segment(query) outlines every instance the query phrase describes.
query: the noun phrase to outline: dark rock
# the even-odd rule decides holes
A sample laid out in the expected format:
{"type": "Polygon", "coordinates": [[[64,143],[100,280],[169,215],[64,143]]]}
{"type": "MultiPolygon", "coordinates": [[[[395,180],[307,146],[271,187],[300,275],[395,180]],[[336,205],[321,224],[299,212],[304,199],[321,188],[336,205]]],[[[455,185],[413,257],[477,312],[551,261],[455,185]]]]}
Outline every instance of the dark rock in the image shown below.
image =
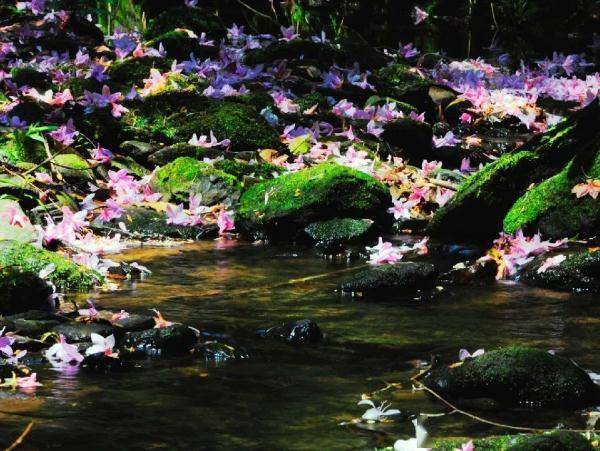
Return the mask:
{"type": "Polygon", "coordinates": [[[57,325],[51,331],[64,335],[68,342],[82,342],[91,340],[91,334],[95,333],[105,337],[113,334],[113,330],[111,326],[107,324],[97,323],[88,323],[70,322],[57,325]]]}
{"type": "Polygon", "coordinates": [[[459,366],[453,368],[442,366],[433,369],[421,379],[426,385],[443,396],[454,399],[490,398],[504,405],[518,405],[530,407],[554,406],[561,407],[582,407],[595,404],[600,400],[600,390],[585,372],[568,359],[550,354],[546,351],[520,347],[510,347],[491,351],[473,359],[467,359],[459,366]]]}
{"type": "Polygon", "coordinates": [[[161,43],[167,54],[168,57],[180,61],[189,59],[192,54],[200,60],[217,56],[218,54],[218,46],[201,46],[197,38],[193,37],[186,31],[176,29],[162,34],[149,41],[148,45],[158,49],[161,43]]]}
{"type": "Polygon", "coordinates": [[[323,341],[323,335],[318,325],[314,322],[310,320],[305,319],[257,331],[258,335],[263,338],[270,338],[285,342],[292,345],[315,344],[323,341]]]}
{"type": "Polygon", "coordinates": [[[153,317],[144,315],[135,314],[131,314],[126,318],[110,321],[116,331],[124,333],[126,332],[141,331],[149,329],[153,327],[155,323],[153,317]]]}
{"type": "Polygon", "coordinates": [[[34,273],[27,271],[22,271],[17,267],[8,267],[0,269],[0,314],[7,315],[38,309],[42,310],[46,309],[50,309],[51,305],[49,298],[53,291],[48,284],[34,273]]]}
{"type": "Polygon", "coordinates": [[[520,280],[528,284],[536,286],[560,290],[594,292],[600,292],[600,251],[591,249],[572,253],[564,253],[566,259],[556,266],[548,267],[544,272],[538,271],[547,259],[561,255],[561,253],[557,252],[550,254],[545,254],[536,258],[524,268],[520,275],[520,280]]]}
{"type": "Polygon", "coordinates": [[[16,67],[11,70],[11,81],[15,83],[20,87],[25,86],[46,90],[50,87],[50,79],[47,73],[41,72],[30,66],[23,66],[21,67],[16,67]]]}
{"type": "Polygon", "coordinates": [[[402,155],[409,158],[419,162],[424,158],[429,157],[432,151],[432,144],[433,134],[431,126],[425,122],[416,121],[408,118],[403,118],[389,123],[384,127],[384,131],[382,138],[391,145],[402,150],[402,155]]]}
{"type": "Polygon", "coordinates": [[[372,235],[374,222],[368,219],[335,218],[330,220],[312,223],[305,228],[305,232],[309,235],[311,239],[327,249],[332,249],[344,244],[357,243],[369,238],[372,235]]]}
{"type": "Polygon", "coordinates": [[[120,146],[121,150],[125,153],[138,160],[146,161],[149,156],[157,151],[157,148],[153,145],[149,143],[133,140],[128,141],[124,141],[120,146]]]}
{"type": "Polygon", "coordinates": [[[401,262],[393,265],[384,265],[368,269],[360,272],[355,276],[341,285],[342,291],[347,292],[374,293],[386,292],[391,294],[394,293],[401,295],[405,292],[412,292],[416,290],[430,288],[434,286],[437,275],[437,270],[434,265],[428,263],[414,262],[401,262]]]}
{"type": "Polygon", "coordinates": [[[164,328],[150,329],[138,332],[128,332],[125,336],[126,346],[149,355],[173,355],[189,353],[198,340],[197,336],[189,327],[179,324],[175,324],[164,328]]]}
{"type": "Polygon", "coordinates": [[[81,368],[91,372],[108,374],[124,370],[130,366],[130,362],[122,357],[121,354],[114,356],[108,356],[103,353],[97,353],[86,356],[81,363],[81,368]]]}
{"type": "Polygon", "coordinates": [[[454,266],[451,270],[440,277],[441,282],[455,285],[477,283],[490,283],[495,282],[498,268],[496,261],[490,258],[482,258],[473,263],[460,263],[454,266]]]}
{"type": "Polygon", "coordinates": [[[240,346],[233,340],[227,337],[218,336],[213,339],[209,339],[202,333],[201,340],[194,348],[193,353],[200,358],[217,363],[221,363],[230,360],[238,360],[249,359],[250,355],[247,350],[240,346]]]}

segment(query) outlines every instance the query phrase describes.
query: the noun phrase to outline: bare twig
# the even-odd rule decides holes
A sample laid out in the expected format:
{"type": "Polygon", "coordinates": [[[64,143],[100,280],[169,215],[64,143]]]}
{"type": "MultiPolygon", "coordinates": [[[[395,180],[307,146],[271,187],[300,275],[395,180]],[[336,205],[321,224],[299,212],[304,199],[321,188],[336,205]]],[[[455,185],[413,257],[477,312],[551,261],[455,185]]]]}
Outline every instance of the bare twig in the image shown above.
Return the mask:
{"type": "Polygon", "coordinates": [[[15,449],[20,446],[23,442],[25,438],[30,432],[34,424],[33,420],[32,422],[31,422],[27,425],[23,431],[15,441],[7,448],[6,447],[6,451],[11,451],[15,449]]]}

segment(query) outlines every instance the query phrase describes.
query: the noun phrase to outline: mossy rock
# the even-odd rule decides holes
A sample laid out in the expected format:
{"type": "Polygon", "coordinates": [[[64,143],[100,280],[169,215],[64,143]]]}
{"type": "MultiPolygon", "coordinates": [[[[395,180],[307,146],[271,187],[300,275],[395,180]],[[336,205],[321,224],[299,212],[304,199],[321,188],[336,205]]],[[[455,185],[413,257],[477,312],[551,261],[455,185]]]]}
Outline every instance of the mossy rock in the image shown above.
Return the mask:
{"type": "Polygon", "coordinates": [[[30,310],[43,310],[50,308],[50,302],[49,298],[53,291],[48,284],[34,273],[21,270],[19,267],[0,267],[0,314],[7,315],[24,312],[30,310]]]}
{"type": "Polygon", "coordinates": [[[374,221],[367,219],[335,218],[330,220],[317,222],[308,225],[304,230],[312,240],[323,246],[330,247],[339,244],[353,243],[360,242],[368,238],[372,234],[374,227],[374,221]]]}
{"type": "Polygon", "coordinates": [[[120,87],[129,89],[134,85],[139,86],[143,86],[143,80],[149,78],[151,69],[158,69],[161,73],[170,68],[170,60],[163,58],[149,57],[143,58],[131,58],[121,61],[117,61],[110,67],[109,72],[111,83],[120,87]]]}
{"type": "Polygon", "coordinates": [[[181,157],[190,157],[199,160],[206,158],[215,158],[221,155],[221,150],[215,148],[209,149],[191,145],[186,142],[184,143],[176,143],[172,145],[161,148],[148,157],[148,162],[154,165],[163,166],[181,157]]]}
{"type": "Polygon", "coordinates": [[[19,87],[26,86],[45,90],[50,88],[51,82],[49,77],[46,73],[39,71],[33,67],[30,66],[14,67],[10,72],[12,81],[19,87]]]}
{"type": "Polygon", "coordinates": [[[333,64],[337,62],[341,64],[345,62],[346,58],[343,52],[330,44],[314,42],[306,39],[296,39],[289,41],[277,41],[264,48],[251,50],[246,53],[245,63],[250,65],[265,64],[269,64],[281,60],[302,60],[309,64],[314,64],[319,67],[328,69],[333,64]]]}
{"type": "Polygon", "coordinates": [[[170,201],[183,202],[187,201],[190,192],[202,195],[202,204],[211,205],[224,201],[228,198],[236,197],[238,188],[235,177],[222,171],[216,169],[211,165],[189,157],[181,157],[157,170],[151,182],[152,189],[163,194],[162,201],[170,201]]]}
{"type": "Polygon", "coordinates": [[[215,168],[233,176],[240,181],[247,177],[250,178],[264,180],[274,178],[274,174],[279,174],[283,172],[283,168],[269,163],[251,163],[234,159],[225,159],[214,162],[214,166],[215,168]]]}
{"type": "Polygon", "coordinates": [[[20,166],[24,164],[35,163],[37,164],[43,162],[47,156],[43,143],[26,137],[23,142],[20,138],[19,140],[13,139],[0,143],[0,155],[5,157],[16,166],[20,166]]]}
{"type": "Polygon", "coordinates": [[[289,238],[311,223],[338,217],[373,219],[381,224],[389,223],[389,216],[384,212],[391,201],[388,189],[382,184],[367,174],[333,163],[325,163],[293,173],[283,175],[276,179],[262,182],[250,187],[241,197],[237,217],[240,228],[252,234],[262,232],[269,236],[285,236],[289,238]]]}
{"type": "Polygon", "coordinates": [[[557,173],[574,157],[577,165],[585,167],[590,164],[597,154],[600,141],[600,130],[597,126],[597,122],[600,117],[600,105],[596,100],[587,107],[579,111],[544,134],[536,136],[523,146],[521,150],[507,154],[487,166],[483,170],[469,178],[460,188],[450,202],[436,212],[429,228],[429,234],[471,241],[487,241],[495,237],[502,230],[504,218],[513,205],[532,183],[538,183],[557,173]]]}
{"type": "MultiPolygon", "coordinates": [[[[101,92],[103,86],[106,82],[100,82],[93,78],[82,78],[74,77],[67,80],[61,87],[63,89],[69,89],[74,97],[79,97],[83,96],[85,91],[96,92],[101,92]]],[[[131,88],[130,84],[127,88],[131,88]]]]}
{"type": "Polygon", "coordinates": [[[189,239],[198,239],[212,235],[216,235],[216,229],[210,226],[192,227],[177,226],[166,223],[167,218],[165,213],[148,208],[140,207],[130,207],[126,209],[125,214],[121,219],[125,223],[127,230],[135,236],[144,239],[162,239],[166,238],[189,239]]]}
{"type": "Polygon", "coordinates": [[[167,57],[175,59],[179,61],[188,60],[192,54],[200,60],[217,56],[218,54],[218,47],[210,46],[201,46],[197,38],[190,37],[188,33],[184,31],[172,30],[158,36],[146,44],[157,49],[162,45],[167,54],[167,57]]]}
{"type": "Polygon", "coordinates": [[[554,289],[581,292],[600,292],[600,251],[590,249],[573,253],[565,252],[566,259],[557,266],[550,267],[541,273],[537,271],[543,263],[549,258],[556,255],[561,255],[559,252],[540,256],[527,265],[520,275],[520,280],[531,285],[554,289]]]}
{"type": "MultiPolygon", "coordinates": [[[[595,449],[587,439],[580,434],[573,432],[556,430],[552,432],[541,434],[508,435],[500,436],[496,436],[473,440],[474,448],[479,451],[591,451],[595,449]]],[[[431,445],[433,451],[453,451],[456,449],[461,449],[461,445],[469,441],[466,437],[465,439],[447,439],[434,441],[431,445]]]]}
{"type": "Polygon", "coordinates": [[[587,196],[578,199],[571,191],[576,184],[585,182],[587,178],[600,179],[600,152],[590,168],[577,167],[575,160],[566,166],[561,172],[537,185],[518,199],[509,211],[503,221],[504,230],[508,233],[514,233],[520,229],[530,232],[541,231],[544,235],[554,238],[572,237],[576,235],[581,238],[590,237],[598,234],[600,223],[600,200],[587,196]]]}
{"type": "Polygon", "coordinates": [[[348,280],[342,283],[341,287],[342,291],[347,292],[369,294],[393,294],[399,296],[413,293],[418,290],[432,288],[437,278],[438,272],[433,264],[420,262],[401,262],[393,265],[383,265],[371,268],[360,272],[348,280]]]}
{"type": "Polygon", "coordinates": [[[188,29],[195,32],[199,37],[203,31],[210,37],[217,39],[225,36],[226,28],[221,19],[217,16],[202,8],[189,8],[181,5],[165,9],[165,3],[161,1],[158,11],[163,11],[155,17],[150,19],[148,25],[147,29],[144,33],[145,39],[151,39],[178,28],[188,29]]]}
{"type": "Polygon", "coordinates": [[[453,368],[442,366],[433,369],[421,379],[426,385],[443,396],[454,400],[481,398],[488,398],[504,405],[514,406],[541,407],[555,406],[560,407],[583,407],[595,404],[600,398],[599,389],[585,372],[571,361],[543,350],[515,346],[491,351],[473,359],[467,359],[459,366],[453,368]]]}
{"type": "Polygon", "coordinates": [[[77,154],[60,154],[55,156],[52,162],[57,171],[65,178],[75,180],[93,180],[93,173],[87,161],[77,154]]]}
{"type": "Polygon", "coordinates": [[[169,117],[167,123],[174,129],[173,140],[178,141],[186,141],[190,139],[194,133],[208,136],[211,130],[217,135],[218,139],[229,139],[231,143],[230,150],[234,152],[253,151],[266,148],[273,148],[277,149],[281,147],[277,131],[251,106],[229,102],[210,102],[208,110],[196,113],[182,113],[169,117]]]}
{"type": "Polygon", "coordinates": [[[98,273],[81,266],[77,265],[59,254],[42,249],[37,248],[30,244],[13,241],[0,241],[0,267],[9,267],[18,268],[23,271],[37,274],[51,264],[55,266],[54,271],[46,278],[56,286],[62,289],[89,290],[103,280],[102,276],[98,273]]]}
{"type": "Polygon", "coordinates": [[[432,145],[433,133],[431,125],[425,122],[416,121],[408,118],[402,118],[385,125],[382,138],[393,146],[402,149],[404,155],[410,159],[414,159],[416,164],[420,164],[423,158],[427,157],[431,153],[432,145]]]}

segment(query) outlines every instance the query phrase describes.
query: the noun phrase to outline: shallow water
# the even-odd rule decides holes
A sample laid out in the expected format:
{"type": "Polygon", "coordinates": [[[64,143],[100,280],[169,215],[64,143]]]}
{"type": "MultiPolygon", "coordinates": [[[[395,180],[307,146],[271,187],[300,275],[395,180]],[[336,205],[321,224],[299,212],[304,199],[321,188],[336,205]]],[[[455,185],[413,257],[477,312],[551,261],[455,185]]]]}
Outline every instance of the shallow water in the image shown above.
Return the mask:
{"type": "MultiPolygon", "coordinates": [[[[0,405],[1,417],[0,432],[7,443],[31,420],[37,422],[23,449],[251,449],[370,449],[413,433],[408,421],[363,429],[338,425],[361,415],[364,409],[355,405],[362,394],[383,388],[387,382],[400,382],[403,387],[376,395],[378,401],[386,399],[405,413],[444,412],[444,407],[422,394],[411,391],[410,378],[421,360],[428,360],[432,353],[450,361],[462,346],[471,349],[521,343],[559,351],[592,370],[600,369],[594,331],[600,317],[600,307],[592,298],[529,288],[516,284],[497,284],[490,287],[450,289],[432,301],[371,302],[338,294],[335,286],[363,263],[331,262],[318,257],[311,249],[272,247],[244,243],[207,241],[175,248],[131,250],[119,258],[147,265],[154,273],[144,281],[124,285],[120,291],[94,295],[100,307],[145,313],[147,308],[158,307],[168,319],[188,324],[200,329],[231,334],[254,352],[251,360],[216,364],[184,359],[146,361],[139,367],[114,376],[83,374],[65,376],[47,369],[37,372],[44,385],[33,395],[2,394],[0,405]],[[327,344],[299,348],[254,339],[254,329],[300,318],[314,319],[328,336],[327,344]],[[289,284],[289,280],[327,273],[325,277],[289,284]]],[[[559,423],[581,427],[583,416],[573,411],[533,411],[485,412],[485,416],[524,426],[551,427],[559,423]]],[[[502,431],[453,415],[428,420],[432,437],[485,435],[502,431]]]]}

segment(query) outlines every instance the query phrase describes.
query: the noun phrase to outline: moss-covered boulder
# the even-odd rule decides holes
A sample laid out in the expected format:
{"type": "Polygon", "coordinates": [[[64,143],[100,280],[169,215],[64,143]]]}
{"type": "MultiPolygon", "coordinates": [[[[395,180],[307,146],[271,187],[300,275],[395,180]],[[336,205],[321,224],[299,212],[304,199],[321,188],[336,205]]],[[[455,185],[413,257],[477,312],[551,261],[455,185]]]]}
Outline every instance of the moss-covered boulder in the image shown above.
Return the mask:
{"type": "Polygon", "coordinates": [[[508,212],[503,222],[504,230],[508,233],[513,233],[520,229],[530,232],[541,231],[544,235],[554,238],[570,237],[577,235],[582,238],[594,236],[600,231],[600,199],[595,199],[590,196],[578,198],[572,192],[573,187],[579,183],[585,183],[587,178],[600,179],[600,152],[590,167],[580,167],[577,161],[573,161],[558,174],[542,182],[529,190],[519,198],[508,212]]]}
{"type": "Polygon", "coordinates": [[[75,264],[59,254],[35,247],[31,244],[21,243],[14,241],[0,241],[0,268],[17,268],[22,271],[37,274],[50,265],[54,265],[54,270],[48,275],[47,280],[62,289],[89,290],[103,280],[102,276],[96,272],[75,264]]]}
{"type": "Polygon", "coordinates": [[[360,272],[350,279],[342,283],[341,288],[344,292],[371,294],[394,294],[400,296],[407,294],[411,294],[418,290],[423,289],[432,288],[435,283],[438,274],[437,270],[433,264],[420,262],[401,262],[393,265],[384,265],[371,268],[360,272]]]}
{"type": "Polygon", "coordinates": [[[23,242],[33,242],[37,240],[38,234],[34,227],[25,215],[18,202],[8,199],[0,199],[0,240],[13,240],[23,242]],[[13,214],[19,217],[27,218],[26,220],[15,223],[11,223],[13,214]]]}
{"type": "Polygon", "coordinates": [[[155,151],[147,157],[147,161],[153,165],[162,166],[167,164],[181,157],[190,157],[199,160],[206,158],[216,158],[221,154],[221,150],[214,148],[209,149],[191,145],[186,142],[182,142],[167,146],[155,151]]]}
{"type": "Polygon", "coordinates": [[[262,180],[271,179],[283,172],[283,168],[269,163],[255,163],[243,161],[236,159],[223,159],[214,163],[215,168],[233,176],[239,181],[243,181],[245,178],[249,178],[262,180]]]}
{"type": "Polygon", "coordinates": [[[162,72],[170,68],[169,60],[164,58],[147,57],[143,58],[131,58],[115,62],[109,69],[110,81],[116,89],[129,89],[134,85],[139,86],[143,86],[143,80],[149,78],[151,69],[156,69],[162,72]]]}
{"type": "Polygon", "coordinates": [[[404,156],[413,160],[415,164],[419,164],[425,158],[429,158],[432,148],[433,131],[431,125],[425,122],[417,121],[407,118],[402,118],[385,125],[382,138],[395,148],[398,148],[404,156]]]}
{"type": "Polygon", "coordinates": [[[335,218],[330,220],[317,222],[308,225],[304,230],[311,239],[320,245],[330,249],[338,245],[361,242],[371,236],[374,229],[374,221],[367,219],[335,218]]]}
{"type": "Polygon", "coordinates": [[[523,347],[508,347],[488,352],[481,356],[465,360],[460,366],[452,367],[439,366],[427,373],[422,380],[426,385],[443,396],[452,399],[490,398],[504,405],[518,405],[530,407],[554,406],[567,407],[583,407],[597,403],[600,399],[599,389],[583,370],[568,359],[548,353],[547,351],[523,347]]]}
{"type": "Polygon", "coordinates": [[[223,201],[227,198],[235,197],[238,189],[235,177],[216,169],[210,164],[201,162],[193,158],[187,157],[181,157],[157,170],[151,182],[151,189],[164,195],[162,201],[184,202],[188,200],[189,193],[193,192],[202,196],[203,205],[212,205],[223,201]]]}
{"type": "Polygon", "coordinates": [[[7,315],[24,312],[30,310],[44,310],[50,307],[50,297],[52,290],[49,285],[36,274],[31,272],[23,271],[18,267],[0,267],[0,314],[7,315]]]}
{"type": "Polygon", "coordinates": [[[263,233],[269,236],[290,238],[309,224],[315,222],[339,217],[372,219],[381,224],[389,223],[389,216],[385,212],[391,200],[388,190],[385,186],[367,174],[332,163],[326,163],[259,183],[248,188],[242,196],[237,213],[237,221],[241,229],[252,234],[263,233]]]}
{"type": "Polygon", "coordinates": [[[182,5],[166,8],[165,2],[158,2],[160,5],[156,11],[161,13],[150,19],[144,35],[147,39],[151,39],[175,29],[182,28],[193,31],[196,35],[200,36],[203,32],[212,38],[217,39],[224,36],[226,29],[225,25],[217,15],[213,14],[201,7],[191,8],[182,5]]]}
{"type": "Polygon", "coordinates": [[[49,89],[51,82],[50,77],[45,73],[30,66],[22,66],[13,68],[10,73],[11,77],[11,81],[15,83],[18,87],[27,86],[39,89],[49,89]]]}
{"type": "Polygon", "coordinates": [[[520,274],[520,280],[531,285],[554,289],[581,292],[600,292],[600,251],[593,249],[581,251],[561,254],[561,253],[546,254],[538,257],[526,266],[520,274]],[[564,255],[565,259],[557,265],[549,267],[545,269],[541,266],[550,258],[554,258],[560,255],[564,255]]]}
{"type": "Polygon", "coordinates": [[[60,154],[55,156],[52,162],[53,166],[64,178],[76,181],[86,181],[93,180],[93,173],[87,161],[77,154],[60,154]]]}
{"type": "Polygon", "coordinates": [[[579,111],[544,134],[536,136],[523,146],[521,150],[507,154],[467,180],[448,204],[436,212],[428,230],[431,234],[469,241],[486,241],[496,236],[502,230],[504,218],[513,205],[532,183],[538,183],[557,173],[574,157],[577,165],[585,167],[591,163],[598,152],[600,141],[600,129],[596,126],[600,115],[600,105],[598,101],[594,101],[587,107],[579,111]]]}
{"type": "Polygon", "coordinates": [[[187,31],[179,30],[171,30],[156,37],[147,43],[150,46],[158,49],[161,43],[168,57],[179,61],[184,60],[189,60],[192,54],[200,60],[216,56],[218,53],[218,48],[215,46],[202,46],[196,37],[191,36],[187,31]]]}
{"type": "MultiPolygon", "coordinates": [[[[483,438],[473,440],[474,448],[479,451],[591,451],[595,449],[590,442],[583,435],[573,432],[556,430],[552,432],[541,434],[508,435],[483,438]]],[[[431,445],[433,451],[453,451],[456,449],[461,449],[461,445],[469,441],[469,438],[463,439],[447,439],[434,441],[431,445]]]]}

